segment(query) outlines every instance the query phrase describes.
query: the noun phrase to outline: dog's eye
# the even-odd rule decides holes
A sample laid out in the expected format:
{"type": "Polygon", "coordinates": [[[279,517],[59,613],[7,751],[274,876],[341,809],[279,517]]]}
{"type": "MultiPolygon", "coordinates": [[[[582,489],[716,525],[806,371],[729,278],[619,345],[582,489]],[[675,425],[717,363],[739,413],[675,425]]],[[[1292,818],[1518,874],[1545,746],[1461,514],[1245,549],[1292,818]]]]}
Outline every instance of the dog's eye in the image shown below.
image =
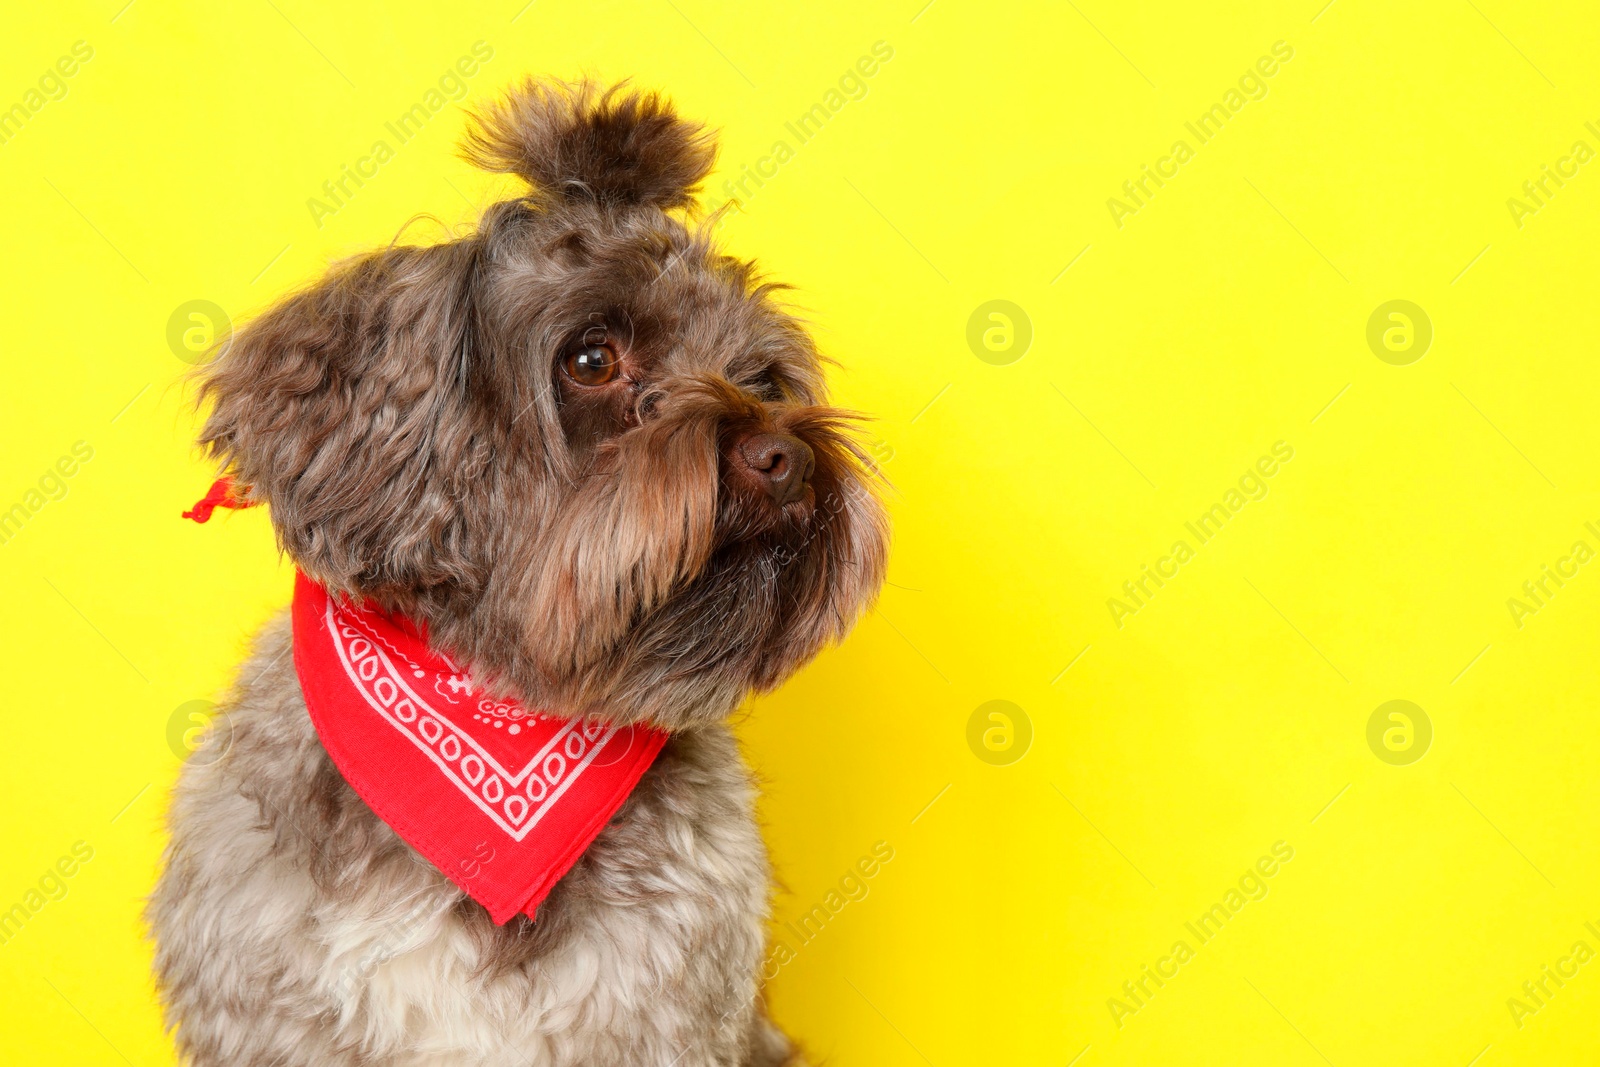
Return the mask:
{"type": "Polygon", "coordinates": [[[607,344],[586,344],[567,355],[565,362],[565,371],[575,382],[587,386],[598,386],[608,383],[616,377],[619,367],[619,361],[614,351],[607,344]]]}
{"type": "Polygon", "coordinates": [[[750,391],[759,399],[765,402],[775,402],[783,399],[783,390],[775,375],[770,368],[758,376],[751,384],[750,391]]]}

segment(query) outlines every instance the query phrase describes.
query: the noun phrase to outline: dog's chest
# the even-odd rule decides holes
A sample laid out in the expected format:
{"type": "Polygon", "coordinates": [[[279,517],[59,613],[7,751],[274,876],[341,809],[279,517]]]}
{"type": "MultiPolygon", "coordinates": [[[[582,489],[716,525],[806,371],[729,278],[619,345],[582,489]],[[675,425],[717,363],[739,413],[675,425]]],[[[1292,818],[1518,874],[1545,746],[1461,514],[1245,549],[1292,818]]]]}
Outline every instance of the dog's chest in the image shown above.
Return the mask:
{"type": "Polygon", "coordinates": [[[632,798],[542,907],[535,925],[520,918],[497,928],[432,867],[415,859],[394,872],[381,891],[321,907],[315,937],[327,953],[318,992],[338,1008],[341,1031],[370,1051],[388,1050],[397,1065],[670,1062],[687,1049],[704,1043],[708,1025],[726,1028],[729,1049],[738,1047],[754,1004],[756,967],[764,934],[767,874],[764,852],[749,813],[744,773],[725,737],[673,741],[632,798]]]}
{"type": "Polygon", "coordinates": [[[320,1067],[552,1067],[737,1064],[751,1027],[767,906],[768,868],[751,807],[752,790],[731,734],[723,725],[675,735],[607,826],[540,907],[537,925],[519,916],[500,928],[433,865],[405,846],[343,780],[312,729],[287,653],[287,627],[277,625],[245,674],[254,679],[229,710],[227,732],[213,732],[180,777],[171,812],[172,842],[150,910],[164,992],[182,1044],[195,1064],[316,1064],[320,1067]]]}

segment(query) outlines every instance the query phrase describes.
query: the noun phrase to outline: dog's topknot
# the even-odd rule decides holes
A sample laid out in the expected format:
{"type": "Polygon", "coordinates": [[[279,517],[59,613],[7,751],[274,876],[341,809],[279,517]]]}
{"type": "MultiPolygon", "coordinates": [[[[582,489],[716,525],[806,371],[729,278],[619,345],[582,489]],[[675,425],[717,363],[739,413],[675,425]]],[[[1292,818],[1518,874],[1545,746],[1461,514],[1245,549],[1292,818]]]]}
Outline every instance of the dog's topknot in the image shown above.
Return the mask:
{"type": "Polygon", "coordinates": [[[657,93],[629,90],[625,82],[604,90],[587,80],[574,83],[528,78],[501,99],[476,111],[461,147],[466,160],[487,170],[515,174],[527,181],[539,195],[594,201],[604,206],[653,205],[665,210],[691,205],[697,187],[714,165],[716,150],[714,138],[703,126],[680,119],[670,103],[657,93]]]}

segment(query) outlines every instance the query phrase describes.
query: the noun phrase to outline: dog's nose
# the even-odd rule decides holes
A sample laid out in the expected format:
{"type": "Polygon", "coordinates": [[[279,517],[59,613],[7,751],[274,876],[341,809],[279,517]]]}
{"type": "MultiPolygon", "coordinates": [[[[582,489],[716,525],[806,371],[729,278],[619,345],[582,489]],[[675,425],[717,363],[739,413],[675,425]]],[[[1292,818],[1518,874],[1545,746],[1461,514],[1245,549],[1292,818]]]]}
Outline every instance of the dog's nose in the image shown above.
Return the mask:
{"type": "Polygon", "coordinates": [[[737,451],[750,469],[762,482],[774,501],[781,506],[801,498],[812,475],[815,461],[813,450],[804,442],[794,435],[763,433],[749,436],[739,443],[737,451]]]}

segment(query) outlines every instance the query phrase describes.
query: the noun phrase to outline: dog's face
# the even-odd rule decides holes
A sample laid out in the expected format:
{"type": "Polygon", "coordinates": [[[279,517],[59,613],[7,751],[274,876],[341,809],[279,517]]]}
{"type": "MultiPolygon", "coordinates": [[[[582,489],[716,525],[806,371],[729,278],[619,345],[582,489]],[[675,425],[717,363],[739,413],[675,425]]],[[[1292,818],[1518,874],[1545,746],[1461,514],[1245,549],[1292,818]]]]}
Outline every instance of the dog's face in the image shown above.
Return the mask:
{"type": "Polygon", "coordinates": [[[670,728],[727,714],[748,691],[770,689],[847,630],[876,594],[884,573],[887,533],[867,460],[848,434],[848,415],[826,406],[819,354],[749,265],[721,255],[679,215],[714,159],[710,140],[654,96],[530,82],[480,117],[466,144],[472,161],[528,180],[529,195],[490,207],[473,236],[425,248],[395,247],[344,263],[316,286],[280,302],[224,343],[202,386],[215,405],[202,439],[259,501],[269,504],[281,545],[306,572],[335,590],[369,598],[426,623],[435,642],[528,703],[563,714],[597,711],[620,723],[647,717],[670,728]]]}

